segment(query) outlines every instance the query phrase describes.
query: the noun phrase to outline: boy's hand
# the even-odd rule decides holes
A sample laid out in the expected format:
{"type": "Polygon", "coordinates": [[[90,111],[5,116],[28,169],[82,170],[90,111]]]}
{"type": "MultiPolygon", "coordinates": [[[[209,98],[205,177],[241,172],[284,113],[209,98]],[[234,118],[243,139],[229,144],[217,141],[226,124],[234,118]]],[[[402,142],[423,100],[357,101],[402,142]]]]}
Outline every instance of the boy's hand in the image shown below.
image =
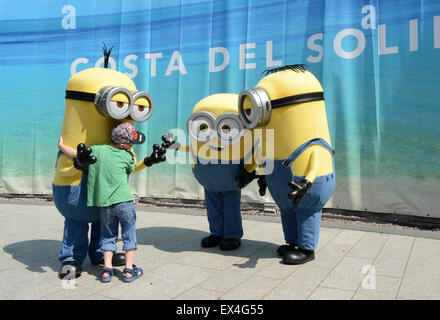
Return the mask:
{"type": "Polygon", "coordinates": [[[60,135],[58,143],[58,148],[60,149],[64,146],[63,137],[60,135]]]}
{"type": "Polygon", "coordinates": [[[134,157],[136,157],[136,155],[134,150],[131,146],[128,150],[133,156],[134,157]]]}
{"type": "Polygon", "coordinates": [[[90,147],[86,147],[83,143],[79,143],[77,147],[77,158],[74,159],[74,164],[75,168],[79,170],[84,171],[88,168],[89,165],[95,163],[98,159],[94,156],[90,156],[92,150],[90,147]]]}

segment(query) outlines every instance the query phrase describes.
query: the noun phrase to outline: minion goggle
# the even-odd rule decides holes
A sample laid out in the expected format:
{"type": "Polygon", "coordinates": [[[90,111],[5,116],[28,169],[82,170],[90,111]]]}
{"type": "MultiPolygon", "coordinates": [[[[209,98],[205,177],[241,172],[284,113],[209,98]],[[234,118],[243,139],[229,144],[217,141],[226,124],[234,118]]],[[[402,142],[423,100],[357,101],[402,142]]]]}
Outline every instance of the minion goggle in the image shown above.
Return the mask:
{"type": "Polygon", "coordinates": [[[142,122],[148,120],[152,114],[154,109],[153,98],[147,93],[142,91],[132,92],[123,87],[117,86],[103,87],[97,94],[87,92],[66,90],[66,99],[70,99],[93,102],[98,112],[105,116],[118,120],[128,118],[138,122],[142,122]]]}
{"type": "Polygon", "coordinates": [[[291,105],[314,101],[324,100],[324,92],[314,92],[289,96],[281,98],[275,100],[271,100],[265,90],[261,88],[254,88],[242,90],[239,96],[239,117],[244,126],[248,129],[252,129],[266,125],[270,119],[272,109],[278,108],[291,105]],[[244,101],[248,97],[252,105],[252,108],[244,108],[244,101]]]}
{"type": "Polygon", "coordinates": [[[189,118],[187,122],[187,130],[191,139],[201,143],[205,143],[216,137],[222,144],[231,145],[237,143],[242,137],[244,128],[237,114],[230,112],[225,113],[217,117],[212,112],[203,110],[193,113],[189,118]]]}

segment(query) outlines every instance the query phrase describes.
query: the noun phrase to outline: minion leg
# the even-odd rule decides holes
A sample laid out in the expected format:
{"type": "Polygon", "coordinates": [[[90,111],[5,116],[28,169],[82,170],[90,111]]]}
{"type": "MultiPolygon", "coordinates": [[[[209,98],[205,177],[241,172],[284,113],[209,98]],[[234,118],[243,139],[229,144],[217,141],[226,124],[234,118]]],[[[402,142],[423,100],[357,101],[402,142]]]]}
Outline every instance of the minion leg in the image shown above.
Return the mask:
{"type": "Polygon", "coordinates": [[[220,192],[213,191],[205,189],[205,194],[207,213],[211,236],[213,235],[225,238],[241,238],[243,234],[240,204],[241,191],[239,190],[220,192]]]}
{"type": "Polygon", "coordinates": [[[93,265],[94,264],[98,264],[103,258],[103,252],[101,249],[101,230],[100,221],[96,221],[91,223],[91,230],[89,247],[88,251],[89,257],[93,265]]]}
{"type": "Polygon", "coordinates": [[[60,262],[71,261],[76,261],[81,265],[85,259],[87,255],[89,246],[88,241],[88,233],[89,227],[88,222],[86,222],[69,218],[65,218],[64,229],[63,241],[61,250],[59,254],[59,258],[60,262]]]}
{"type": "Polygon", "coordinates": [[[316,210],[311,209],[307,209],[299,210],[296,215],[298,228],[297,231],[298,236],[298,240],[297,244],[299,248],[310,250],[316,250],[318,243],[319,236],[320,230],[320,225],[322,213],[322,209],[316,210]]]}
{"type": "MultiPolygon", "coordinates": [[[[292,204],[291,209],[296,211],[297,223],[298,247],[307,250],[315,250],[317,247],[319,236],[321,216],[322,216],[322,209],[333,193],[335,181],[333,173],[323,176],[316,177],[312,187],[308,191],[304,198],[298,206],[292,204]]],[[[302,177],[294,176],[294,179],[298,181],[302,177]]]]}
{"type": "Polygon", "coordinates": [[[240,208],[241,191],[238,190],[223,192],[223,196],[224,206],[223,210],[224,218],[224,238],[231,238],[240,239],[243,235],[242,220],[240,208]]]}
{"type": "Polygon", "coordinates": [[[298,228],[296,213],[294,209],[295,208],[280,208],[281,219],[282,221],[282,226],[285,239],[285,242],[289,244],[297,244],[298,242],[298,236],[297,232],[298,228]]]}
{"type": "Polygon", "coordinates": [[[223,209],[223,199],[221,193],[205,189],[205,196],[207,215],[208,220],[209,224],[210,234],[219,237],[223,237],[224,224],[223,209]]]}

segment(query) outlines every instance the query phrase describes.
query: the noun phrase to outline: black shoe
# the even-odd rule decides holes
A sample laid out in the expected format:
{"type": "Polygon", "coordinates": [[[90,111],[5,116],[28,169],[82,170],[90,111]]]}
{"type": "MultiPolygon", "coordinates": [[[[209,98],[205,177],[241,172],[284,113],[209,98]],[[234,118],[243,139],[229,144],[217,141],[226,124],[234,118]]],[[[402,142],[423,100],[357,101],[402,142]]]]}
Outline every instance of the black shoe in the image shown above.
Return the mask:
{"type": "MultiPolygon", "coordinates": [[[[121,252],[117,253],[114,253],[112,259],[112,266],[121,266],[125,265],[125,253],[121,252]]],[[[104,260],[102,257],[102,259],[95,263],[91,263],[94,265],[104,265],[104,260]]]]}
{"type": "Polygon", "coordinates": [[[222,237],[213,235],[209,235],[208,237],[203,238],[201,242],[201,246],[206,248],[213,247],[217,246],[222,240],[222,237]]]}
{"type": "Polygon", "coordinates": [[[117,253],[114,253],[112,259],[112,265],[115,266],[121,266],[125,265],[126,261],[125,253],[121,252],[117,253]]]}
{"type": "Polygon", "coordinates": [[[314,251],[313,250],[309,250],[298,248],[297,249],[290,251],[285,252],[283,258],[282,262],[285,264],[292,265],[302,264],[311,261],[315,259],[314,251]]]}
{"type": "Polygon", "coordinates": [[[241,246],[241,240],[238,238],[226,238],[228,239],[223,239],[220,243],[220,249],[223,250],[234,250],[241,246]]]}
{"type": "Polygon", "coordinates": [[[81,268],[80,264],[76,261],[63,261],[61,265],[58,275],[58,277],[62,280],[69,280],[74,279],[80,277],[81,273],[81,268]]]}
{"type": "Polygon", "coordinates": [[[298,247],[297,246],[296,244],[288,244],[284,245],[281,245],[277,250],[278,255],[281,257],[283,257],[285,253],[286,252],[294,250],[298,247]]]}

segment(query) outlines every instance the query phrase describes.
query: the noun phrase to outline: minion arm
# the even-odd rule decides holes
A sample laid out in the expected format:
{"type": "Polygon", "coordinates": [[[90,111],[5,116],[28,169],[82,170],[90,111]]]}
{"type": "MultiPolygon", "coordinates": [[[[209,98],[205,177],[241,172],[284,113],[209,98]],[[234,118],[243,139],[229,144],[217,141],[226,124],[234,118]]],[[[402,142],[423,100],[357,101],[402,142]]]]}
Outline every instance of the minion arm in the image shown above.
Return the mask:
{"type": "Polygon", "coordinates": [[[136,173],[141,170],[145,168],[146,166],[143,160],[141,162],[140,160],[137,164],[136,162],[135,168],[133,172],[134,173],[136,173]]]}
{"type": "Polygon", "coordinates": [[[257,164],[254,162],[250,163],[251,164],[246,163],[244,164],[244,168],[247,172],[248,173],[252,173],[257,168],[257,164]]]}
{"type": "Polygon", "coordinates": [[[61,169],[57,169],[59,175],[65,177],[69,177],[77,175],[81,173],[78,169],[75,168],[72,159],[68,158],[66,155],[63,154],[58,158],[57,163],[57,167],[61,169]]]}
{"type": "Polygon", "coordinates": [[[177,150],[181,152],[189,152],[190,150],[190,145],[185,146],[181,145],[177,150]]]}
{"type": "Polygon", "coordinates": [[[318,155],[319,151],[320,150],[316,149],[311,153],[309,160],[309,169],[307,173],[306,174],[305,179],[306,179],[312,183],[313,183],[317,176],[318,170],[318,166],[319,166],[318,162],[319,154],[318,155]]]}
{"type": "Polygon", "coordinates": [[[135,168],[134,173],[138,172],[146,167],[150,167],[154,164],[155,164],[166,161],[166,150],[174,145],[178,144],[178,143],[174,141],[172,136],[168,135],[168,136],[162,136],[162,138],[163,143],[160,147],[157,143],[153,145],[153,152],[147,157],[145,157],[143,161],[139,162],[135,165],[135,168]]]}

